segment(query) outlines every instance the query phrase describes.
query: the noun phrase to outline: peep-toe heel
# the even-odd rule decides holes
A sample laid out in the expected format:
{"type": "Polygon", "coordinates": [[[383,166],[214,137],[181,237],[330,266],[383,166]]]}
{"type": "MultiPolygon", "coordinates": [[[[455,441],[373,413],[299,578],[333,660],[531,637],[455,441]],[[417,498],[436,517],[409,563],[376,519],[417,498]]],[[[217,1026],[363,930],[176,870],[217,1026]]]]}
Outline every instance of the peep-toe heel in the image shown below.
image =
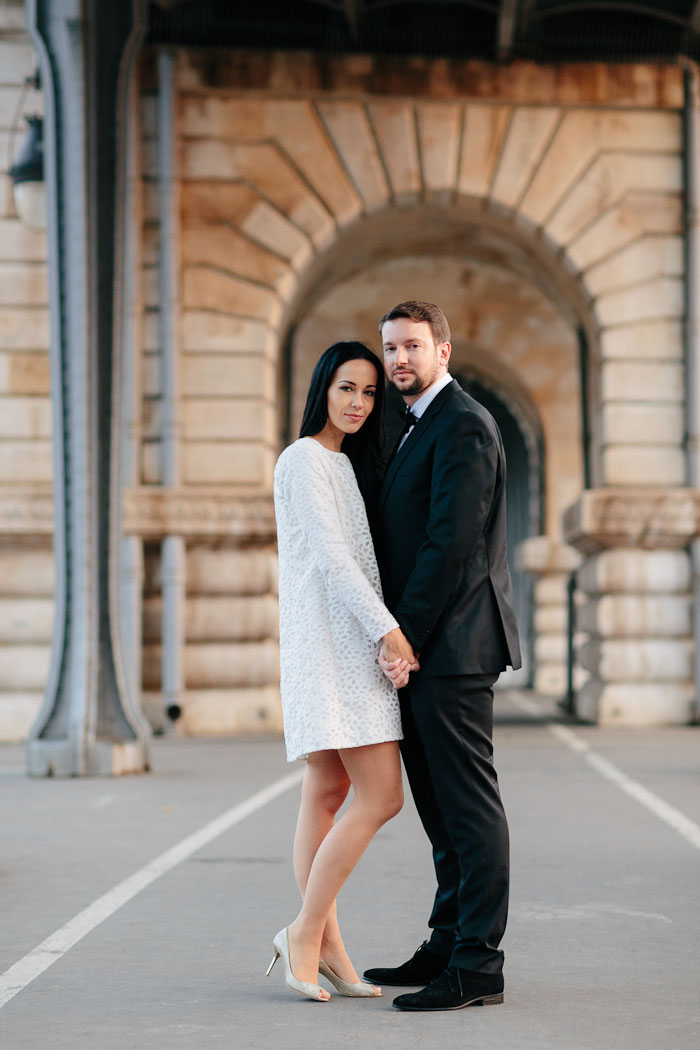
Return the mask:
{"type": "Polygon", "coordinates": [[[375,986],[362,981],[358,982],[347,982],[338,976],[322,958],[319,962],[319,973],[331,983],[341,995],[348,997],[359,997],[363,998],[374,997],[381,997],[382,993],[381,989],[375,986]]]}
{"type": "Polygon", "coordinates": [[[286,927],[277,934],[273,940],[274,955],[266,973],[268,977],[278,958],[282,958],[285,969],[285,982],[288,988],[314,1000],[323,1002],[327,1000],[320,985],[298,980],[292,972],[290,963],[288,935],[286,927]]]}

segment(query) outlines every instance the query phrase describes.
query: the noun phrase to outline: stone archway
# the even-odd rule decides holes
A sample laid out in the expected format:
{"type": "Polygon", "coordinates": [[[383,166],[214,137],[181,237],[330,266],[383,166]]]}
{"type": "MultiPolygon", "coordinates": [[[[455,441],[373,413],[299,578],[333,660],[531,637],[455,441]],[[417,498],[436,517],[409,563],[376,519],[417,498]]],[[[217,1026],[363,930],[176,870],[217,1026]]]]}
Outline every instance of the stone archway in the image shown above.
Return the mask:
{"type": "MultiPolygon", "coordinates": [[[[318,293],[376,264],[410,255],[418,238],[422,254],[448,253],[516,273],[588,338],[588,369],[584,385],[590,428],[590,483],[600,489],[640,487],[684,484],[683,394],[680,74],[670,72],[652,85],[606,78],[598,81],[542,70],[497,72],[477,97],[460,96],[459,79],[434,62],[434,74],[393,86],[393,97],[372,92],[371,82],[341,59],[315,80],[306,66],[302,86],[282,61],[274,67],[274,76],[251,92],[239,66],[226,68],[217,57],[177,56],[181,156],[180,207],[183,268],[183,456],[185,485],[251,486],[268,493],[280,435],[276,409],[280,353],[290,328],[313,308],[318,293]]],[[[598,684],[581,708],[597,716],[607,702],[608,629],[595,621],[600,644],[588,647],[589,668],[598,684]]],[[[535,571],[562,573],[560,555],[550,549],[535,571]]],[[[599,541],[587,522],[578,521],[579,542],[589,552],[599,541]]],[[[616,716],[634,702],[633,695],[608,690],[616,716]]],[[[686,705],[686,680],[669,692],[669,711],[686,705]]],[[[592,570],[587,588],[604,586],[592,570]]]]}

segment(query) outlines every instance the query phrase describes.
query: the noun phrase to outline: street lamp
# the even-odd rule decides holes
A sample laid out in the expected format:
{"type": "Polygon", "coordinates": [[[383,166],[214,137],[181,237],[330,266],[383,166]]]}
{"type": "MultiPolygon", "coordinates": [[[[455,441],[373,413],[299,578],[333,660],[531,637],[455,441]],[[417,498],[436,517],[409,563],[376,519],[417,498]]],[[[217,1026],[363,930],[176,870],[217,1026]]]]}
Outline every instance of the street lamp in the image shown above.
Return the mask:
{"type": "Polygon", "coordinates": [[[24,118],[28,126],[15,161],[9,170],[9,174],[12,180],[15,206],[19,218],[29,228],[41,231],[46,228],[46,191],[44,179],[43,117],[35,115],[29,115],[24,118]]]}

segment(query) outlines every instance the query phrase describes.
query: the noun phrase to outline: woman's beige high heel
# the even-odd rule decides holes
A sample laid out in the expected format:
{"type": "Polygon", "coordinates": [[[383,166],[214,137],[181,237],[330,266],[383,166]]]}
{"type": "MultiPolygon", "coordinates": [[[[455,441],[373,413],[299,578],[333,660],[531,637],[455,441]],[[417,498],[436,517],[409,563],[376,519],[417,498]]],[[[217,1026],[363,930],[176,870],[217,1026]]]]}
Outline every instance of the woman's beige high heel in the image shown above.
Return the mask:
{"type": "Polygon", "coordinates": [[[274,955],[265,976],[269,976],[274,965],[278,958],[282,957],[285,968],[285,982],[287,987],[315,1000],[325,1002],[327,1000],[320,985],[302,981],[294,977],[291,969],[287,928],[283,928],[273,940],[274,955]]]}
{"type": "Polygon", "coordinates": [[[380,997],[382,993],[381,989],[365,982],[348,982],[338,977],[323,959],[319,960],[319,970],[320,974],[330,981],[341,995],[349,997],[380,997]]]}

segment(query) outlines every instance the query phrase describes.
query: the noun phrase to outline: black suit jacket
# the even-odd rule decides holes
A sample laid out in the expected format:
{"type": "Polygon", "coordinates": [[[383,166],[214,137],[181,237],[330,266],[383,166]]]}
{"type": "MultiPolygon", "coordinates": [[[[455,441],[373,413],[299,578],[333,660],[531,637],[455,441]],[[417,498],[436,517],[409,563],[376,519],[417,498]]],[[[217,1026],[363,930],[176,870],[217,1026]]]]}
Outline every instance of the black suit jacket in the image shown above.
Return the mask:
{"type": "Polygon", "coordinates": [[[439,392],[388,466],[379,495],[375,524],[378,558],[385,600],[421,659],[421,677],[497,673],[509,665],[522,666],[511,582],[506,556],[506,465],[500,432],[491,414],[453,381],[439,392]]]}

